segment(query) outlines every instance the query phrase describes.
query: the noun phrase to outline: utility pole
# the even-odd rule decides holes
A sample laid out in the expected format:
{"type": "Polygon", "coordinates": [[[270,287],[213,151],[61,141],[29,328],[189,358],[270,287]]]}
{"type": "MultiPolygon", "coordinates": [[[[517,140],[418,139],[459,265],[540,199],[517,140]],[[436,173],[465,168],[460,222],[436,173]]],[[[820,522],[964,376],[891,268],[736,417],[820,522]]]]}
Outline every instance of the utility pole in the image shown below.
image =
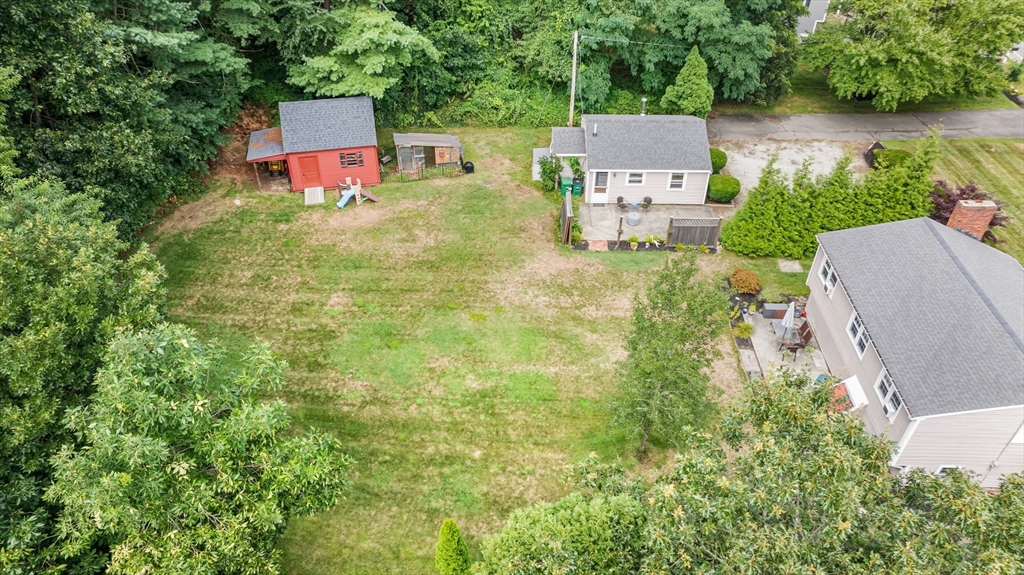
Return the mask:
{"type": "Polygon", "coordinates": [[[577,55],[578,49],[578,41],[579,37],[578,30],[575,30],[573,38],[573,54],[572,67],[571,88],[568,126],[572,128],[574,121],[574,106],[576,90],[577,55]]]}

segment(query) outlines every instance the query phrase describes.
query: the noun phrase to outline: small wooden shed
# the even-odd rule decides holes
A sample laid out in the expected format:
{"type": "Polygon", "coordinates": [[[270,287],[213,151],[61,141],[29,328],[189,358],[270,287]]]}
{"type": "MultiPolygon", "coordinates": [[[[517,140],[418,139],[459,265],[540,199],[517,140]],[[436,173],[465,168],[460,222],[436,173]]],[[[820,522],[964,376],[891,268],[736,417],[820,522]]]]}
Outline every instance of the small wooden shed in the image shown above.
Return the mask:
{"type": "Polygon", "coordinates": [[[449,166],[456,167],[461,165],[463,149],[457,137],[445,134],[413,133],[402,134],[396,133],[394,137],[399,172],[415,173],[422,169],[437,166],[449,166]]]}

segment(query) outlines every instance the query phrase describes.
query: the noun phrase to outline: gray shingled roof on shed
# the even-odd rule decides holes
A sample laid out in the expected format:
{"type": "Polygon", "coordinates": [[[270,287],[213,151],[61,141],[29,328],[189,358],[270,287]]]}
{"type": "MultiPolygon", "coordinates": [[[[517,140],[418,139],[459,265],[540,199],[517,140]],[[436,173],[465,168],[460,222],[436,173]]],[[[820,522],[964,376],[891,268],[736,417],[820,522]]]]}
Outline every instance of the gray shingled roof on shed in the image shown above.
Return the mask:
{"type": "Polygon", "coordinates": [[[449,147],[462,148],[457,136],[446,134],[420,133],[396,133],[392,135],[396,147],[424,146],[422,147],[449,147]]]}
{"type": "Polygon", "coordinates": [[[1024,269],[1015,259],[963,233],[926,218],[922,218],[820,234],[818,238],[912,416],[916,417],[1011,406],[1024,405],[1024,269]]]}
{"type": "Polygon", "coordinates": [[[552,130],[551,150],[553,154],[561,156],[586,156],[586,145],[583,128],[579,127],[553,127],[552,130]]]}
{"type": "Polygon", "coordinates": [[[704,120],[692,116],[672,115],[582,115],[582,125],[584,132],[588,170],[620,170],[711,171],[711,164],[706,124],[704,120]],[[597,127],[597,136],[593,135],[595,123],[597,127]]]}
{"type": "Polygon", "coordinates": [[[248,146],[246,161],[251,162],[275,156],[283,155],[284,151],[281,132],[281,128],[271,128],[269,129],[255,131],[251,133],[248,146]]]}
{"type": "Polygon", "coordinates": [[[326,150],[377,145],[372,100],[367,96],[351,97],[290,102],[280,102],[279,107],[284,147],[285,153],[291,153],[326,150]]]}

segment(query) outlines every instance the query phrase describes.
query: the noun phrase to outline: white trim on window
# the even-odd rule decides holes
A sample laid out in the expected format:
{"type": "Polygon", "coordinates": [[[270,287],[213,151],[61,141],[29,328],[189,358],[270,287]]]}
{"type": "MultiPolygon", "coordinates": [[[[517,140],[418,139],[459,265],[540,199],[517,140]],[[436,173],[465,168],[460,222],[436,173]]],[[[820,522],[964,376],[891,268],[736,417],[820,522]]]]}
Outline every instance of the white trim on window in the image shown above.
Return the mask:
{"type": "Polygon", "coordinates": [[[626,174],[627,176],[625,186],[642,186],[645,184],[646,176],[646,172],[627,172],[626,174]],[[633,176],[640,174],[640,183],[633,183],[633,176]]]}
{"type": "Polygon", "coordinates": [[[862,359],[870,342],[870,339],[862,322],[855,309],[851,315],[846,328],[847,334],[854,346],[858,354],[858,357],[862,359]]]}
{"type": "Polygon", "coordinates": [[[956,465],[941,465],[936,468],[935,475],[941,478],[946,477],[948,473],[948,470],[957,469],[965,470],[966,468],[964,466],[956,465]]]}
{"type": "Polygon", "coordinates": [[[874,387],[875,391],[881,402],[883,410],[889,421],[893,421],[898,413],[903,407],[903,400],[887,371],[883,368],[879,375],[874,387]]]}
{"type": "Polygon", "coordinates": [[[830,261],[827,256],[823,256],[818,275],[825,289],[826,294],[831,298],[838,283],[838,277],[830,261]]]}
{"type": "Polygon", "coordinates": [[[682,191],[686,189],[687,172],[677,172],[675,173],[670,173],[666,190],[671,191],[682,191]],[[678,186],[674,186],[675,183],[678,183],[678,186]],[[675,179],[680,178],[678,181],[675,179]]]}

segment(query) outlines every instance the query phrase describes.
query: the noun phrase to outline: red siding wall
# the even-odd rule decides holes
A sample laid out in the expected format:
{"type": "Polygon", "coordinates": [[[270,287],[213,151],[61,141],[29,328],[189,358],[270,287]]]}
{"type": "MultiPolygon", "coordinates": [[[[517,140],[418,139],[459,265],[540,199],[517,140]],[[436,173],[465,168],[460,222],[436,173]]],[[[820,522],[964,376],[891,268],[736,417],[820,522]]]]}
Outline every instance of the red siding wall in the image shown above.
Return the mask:
{"type": "Polygon", "coordinates": [[[300,158],[315,156],[319,165],[320,185],[327,189],[335,189],[339,182],[344,182],[346,177],[351,177],[354,184],[358,177],[364,185],[374,185],[380,183],[380,176],[378,159],[376,146],[362,147],[287,154],[288,170],[294,191],[301,191],[308,186],[303,177],[300,165],[300,158]],[[359,151],[363,152],[363,167],[341,167],[340,153],[353,153],[359,151]]]}

